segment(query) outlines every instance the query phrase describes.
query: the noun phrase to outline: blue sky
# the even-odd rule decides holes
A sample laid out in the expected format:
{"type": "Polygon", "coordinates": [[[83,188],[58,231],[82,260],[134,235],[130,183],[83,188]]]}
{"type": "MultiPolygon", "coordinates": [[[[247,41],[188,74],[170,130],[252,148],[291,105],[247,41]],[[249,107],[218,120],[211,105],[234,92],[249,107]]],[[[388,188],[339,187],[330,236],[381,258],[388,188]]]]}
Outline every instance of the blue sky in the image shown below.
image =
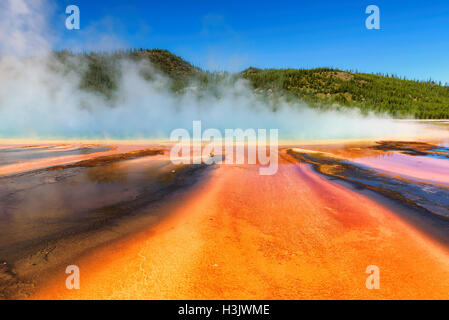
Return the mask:
{"type": "Polygon", "coordinates": [[[296,1],[284,0],[239,0],[195,0],[185,1],[169,0],[165,1],[141,0],[61,0],[56,2],[56,14],[52,26],[53,30],[61,29],[57,48],[68,47],[80,50],[111,49],[128,47],[165,48],[205,69],[214,70],[240,71],[249,66],[265,68],[305,68],[325,66],[368,72],[392,73],[412,79],[432,79],[449,83],[449,0],[418,1],[414,0],[367,1],[333,0],[296,1]],[[78,5],[81,12],[81,30],[64,30],[65,6],[70,4],[78,5]],[[366,30],[365,25],[365,8],[372,3],[380,8],[381,30],[366,30]]]}

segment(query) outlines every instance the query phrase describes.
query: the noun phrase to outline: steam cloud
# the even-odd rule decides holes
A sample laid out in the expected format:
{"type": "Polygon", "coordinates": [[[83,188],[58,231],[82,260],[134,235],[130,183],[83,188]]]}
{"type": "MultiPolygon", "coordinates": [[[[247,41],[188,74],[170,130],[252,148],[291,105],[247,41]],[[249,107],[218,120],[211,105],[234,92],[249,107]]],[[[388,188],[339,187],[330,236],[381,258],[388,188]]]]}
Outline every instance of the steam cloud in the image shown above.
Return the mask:
{"type": "MultiPolygon", "coordinates": [[[[311,139],[370,138],[407,133],[411,135],[416,132],[414,126],[396,123],[389,119],[372,116],[363,117],[357,110],[319,112],[303,104],[278,103],[276,112],[271,111],[270,102],[263,102],[257,98],[244,80],[224,82],[219,89],[219,98],[212,94],[199,99],[194,89],[180,95],[173,94],[169,88],[170,80],[159,74],[151,80],[144,79],[141,71],[147,69],[156,74],[151,65],[124,60],[120,62],[121,75],[114,102],[100,95],[80,89],[80,73],[67,71],[51,54],[52,47],[47,21],[52,5],[44,0],[6,0],[0,6],[0,138],[167,138],[172,130],[178,128],[191,128],[193,120],[201,120],[204,129],[209,128],[255,128],[278,129],[281,139],[296,140],[311,139]]],[[[86,62],[80,58],[72,61],[81,69],[86,67],[86,62]]]]}

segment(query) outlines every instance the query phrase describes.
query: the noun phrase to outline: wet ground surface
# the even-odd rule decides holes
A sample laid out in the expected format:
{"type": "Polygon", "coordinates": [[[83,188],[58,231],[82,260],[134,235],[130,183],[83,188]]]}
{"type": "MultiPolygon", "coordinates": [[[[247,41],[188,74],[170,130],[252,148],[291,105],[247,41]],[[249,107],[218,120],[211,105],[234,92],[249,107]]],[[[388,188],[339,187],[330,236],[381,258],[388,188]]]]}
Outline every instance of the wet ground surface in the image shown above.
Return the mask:
{"type": "MultiPolygon", "coordinates": [[[[366,188],[372,190],[408,206],[413,209],[418,209],[427,213],[449,220],[449,185],[434,183],[424,180],[406,178],[399,175],[386,172],[383,170],[379,170],[326,153],[293,148],[288,151],[293,157],[299,160],[310,164],[319,172],[329,177],[340,179],[354,184],[359,188],[366,188]]],[[[433,153],[433,151],[436,147],[431,144],[379,142],[376,146],[367,148],[372,148],[377,150],[390,151],[394,150],[408,155],[412,157],[419,156],[426,156],[433,153]]],[[[388,159],[394,162],[394,157],[388,159]]]]}
{"type": "Polygon", "coordinates": [[[437,158],[444,159],[449,159],[449,148],[442,146],[435,145],[430,143],[422,142],[400,141],[378,141],[375,146],[370,147],[374,150],[387,151],[396,151],[406,155],[417,156],[424,156],[437,158]]]}
{"type": "Polygon", "coordinates": [[[84,155],[107,151],[112,149],[112,147],[106,146],[89,146],[70,148],[65,148],[65,146],[40,146],[36,147],[24,147],[8,148],[0,149],[0,166],[21,162],[40,159],[59,157],[74,155],[84,155]]]}
{"type": "MultiPolygon", "coordinates": [[[[100,150],[86,159],[0,176],[0,298],[24,298],[35,292],[43,275],[50,276],[55,269],[63,278],[65,265],[80,262],[86,275],[84,291],[76,293],[76,298],[231,298],[370,298],[363,285],[366,265],[376,262],[389,272],[382,292],[375,297],[445,297],[449,286],[445,275],[449,270],[449,259],[444,248],[449,248],[449,153],[444,144],[400,141],[379,141],[361,144],[341,144],[293,147],[280,150],[279,172],[272,176],[259,176],[257,165],[175,165],[168,159],[167,150],[142,148],[124,153],[102,155],[100,150]],[[387,198],[401,209],[389,209],[383,201],[365,194],[366,190],[387,198]],[[206,179],[205,186],[184,198],[175,198],[206,179]],[[153,229],[133,238],[136,231],[155,225],[153,229]],[[415,277],[408,288],[400,287],[410,277],[415,277]],[[132,238],[126,246],[120,244],[124,236],[132,238]],[[165,218],[173,213],[174,219],[165,218]]],[[[20,148],[3,148],[3,154],[73,152],[80,148],[46,146],[20,148]]],[[[73,298],[58,279],[56,287],[44,290],[37,297],[73,298]]]]}
{"type": "MultiPolygon", "coordinates": [[[[0,297],[13,297],[24,288],[17,283],[21,281],[14,268],[15,264],[39,253],[40,259],[34,259],[30,267],[40,268],[42,264],[50,266],[49,259],[58,245],[59,240],[79,236],[106,228],[124,218],[132,218],[140,214],[151,215],[151,206],[173,193],[193,185],[207,166],[199,165],[173,165],[164,155],[164,150],[145,149],[139,151],[100,157],[71,164],[47,168],[1,177],[0,184],[0,297]]],[[[97,147],[88,151],[110,149],[105,147],[97,147]]],[[[94,246],[96,242],[92,242],[89,246],[94,246]]]]}
{"type": "MultiPolygon", "coordinates": [[[[40,289],[31,299],[368,299],[447,298],[449,290],[449,260],[448,243],[434,241],[436,232],[449,233],[436,215],[406,206],[398,199],[388,200],[365,187],[356,188],[340,178],[323,174],[306,161],[299,161],[280,149],[278,172],[271,176],[260,176],[258,165],[222,165],[212,172],[209,182],[188,195],[182,205],[175,208],[171,218],[149,230],[135,235],[126,241],[113,244],[84,257],[76,262],[83,272],[82,289],[69,291],[64,287],[65,275],[63,271],[47,286],[40,289]],[[381,269],[381,290],[366,289],[366,267],[374,264],[381,269]],[[430,220],[415,217],[432,217],[432,228],[427,228],[430,220]]],[[[372,180],[364,171],[357,171],[362,179],[372,180]]],[[[365,151],[370,145],[357,147],[362,155],[365,151]]],[[[334,159],[328,159],[327,165],[336,164],[334,159]]],[[[311,154],[311,149],[302,153],[311,154]]]]}

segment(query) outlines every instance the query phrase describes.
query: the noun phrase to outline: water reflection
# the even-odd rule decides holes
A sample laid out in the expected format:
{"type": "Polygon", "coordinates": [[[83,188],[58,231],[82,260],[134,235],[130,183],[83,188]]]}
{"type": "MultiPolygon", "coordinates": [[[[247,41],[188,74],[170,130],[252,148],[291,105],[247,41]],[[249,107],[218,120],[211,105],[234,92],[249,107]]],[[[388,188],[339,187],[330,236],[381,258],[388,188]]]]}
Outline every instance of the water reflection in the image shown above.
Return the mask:
{"type": "Polygon", "coordinates": [[[62,148],[62,146],[47,146],[45,147],[9,148],[4,149],[0,149],[0,166],[11,164],[18,162],[41,159],[56,157],[70,156],[75,155],[86,155],[94,153],[107,151],[113,148],[106,146],[89,146],[74,148],[58,150],[62,148]]]}
{"type": "Polygon", "coordinates": [[[197,166],[176,166],[166,159],[155,159],[151,156],[140,159],[118,162],[103,166],[88,168],[71,168],[63,170],[41,170],[0,178],[0,260],[14,260],[26,253],[26,248],[36,244],[101,226],[113,219],[137,213],[152,203],[162,198],[171,192],[196,182],[196,173],[203,167],[197,166]]]}

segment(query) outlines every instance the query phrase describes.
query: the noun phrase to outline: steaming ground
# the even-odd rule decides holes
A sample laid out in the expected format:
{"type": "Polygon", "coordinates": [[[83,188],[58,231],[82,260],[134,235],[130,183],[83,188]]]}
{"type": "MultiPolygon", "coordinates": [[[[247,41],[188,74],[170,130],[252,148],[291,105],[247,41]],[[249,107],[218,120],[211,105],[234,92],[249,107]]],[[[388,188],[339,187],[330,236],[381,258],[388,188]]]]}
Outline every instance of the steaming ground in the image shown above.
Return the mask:
{"type": "Polygon", "coordinates": [[[123,60],[119,62],[120,75],[117,89],[110,99],[96,93],[80,89],[81,75],[86,66],[86,62],[77,58],[70,62],[76,66],[75,70],[70,70],[50,54],[45,56],[28,58],[4,57],[0,59],[0,138],[108,138],[115,139],[156,138],[168,138],[172,130],[179,128],[191,129],[193,120],[201,120],[204,128],[215,128],[223,130],[227,128],[252,128],[279,129],[280,138],[286,140],[334,139],[357,138],[376,138],[401,134],[416,135],[416,126],[404,123],[398,124],[385,117],[363,116],[356,110],[338,111],[321,111],[313,109],[302,103],[276,102],[265,100],[255,95],[244,80],[224,79],[214,92],[205,91],[192,84],[184,94],[173,93],[170,88],[170,80],[155,71],[149,63],[140,63],[123,60]],[[143,73],[152,73],[152,80],[145,80],[143,73]]]}
{"type": "Polygon", "coordinates": [[[193,120],[201,120],[204,128],[230,129],[239,128],[254,128],[279,129],[280,138],[284,140],[306,140],[360,138],[376,138],[400,134],[407,136],[418,135],[417,128],[409,124],[397,124],[387,117],[363,116],[356,110],[320,112],[301,103],[291,104],[280,102],[265,101],[258,98],[243,80],[224,79],[219,86],[210,93],[198,89],[198,84],[192,83],[185,94],[174,94],[170,89],[170,79],[158,74],[151,65],[123,60],[118,63],[119,74],[118,87],[112,98],[108,99],[96,93],[80,89],[81,76],[88,63],[81,58],[71,59],[64,65],[52,55],[52,51],[58,39],[47,22],[55,6],[53,2],[45,0],[28,1],[24,0],[5,0],[0,5],[0,138],[79,139],[105,139],[168,138],[172,130],[179,128],[191,128],[193,120]],[[152,80],[146,80],[142,74],[152,74],[152,80]]]}

